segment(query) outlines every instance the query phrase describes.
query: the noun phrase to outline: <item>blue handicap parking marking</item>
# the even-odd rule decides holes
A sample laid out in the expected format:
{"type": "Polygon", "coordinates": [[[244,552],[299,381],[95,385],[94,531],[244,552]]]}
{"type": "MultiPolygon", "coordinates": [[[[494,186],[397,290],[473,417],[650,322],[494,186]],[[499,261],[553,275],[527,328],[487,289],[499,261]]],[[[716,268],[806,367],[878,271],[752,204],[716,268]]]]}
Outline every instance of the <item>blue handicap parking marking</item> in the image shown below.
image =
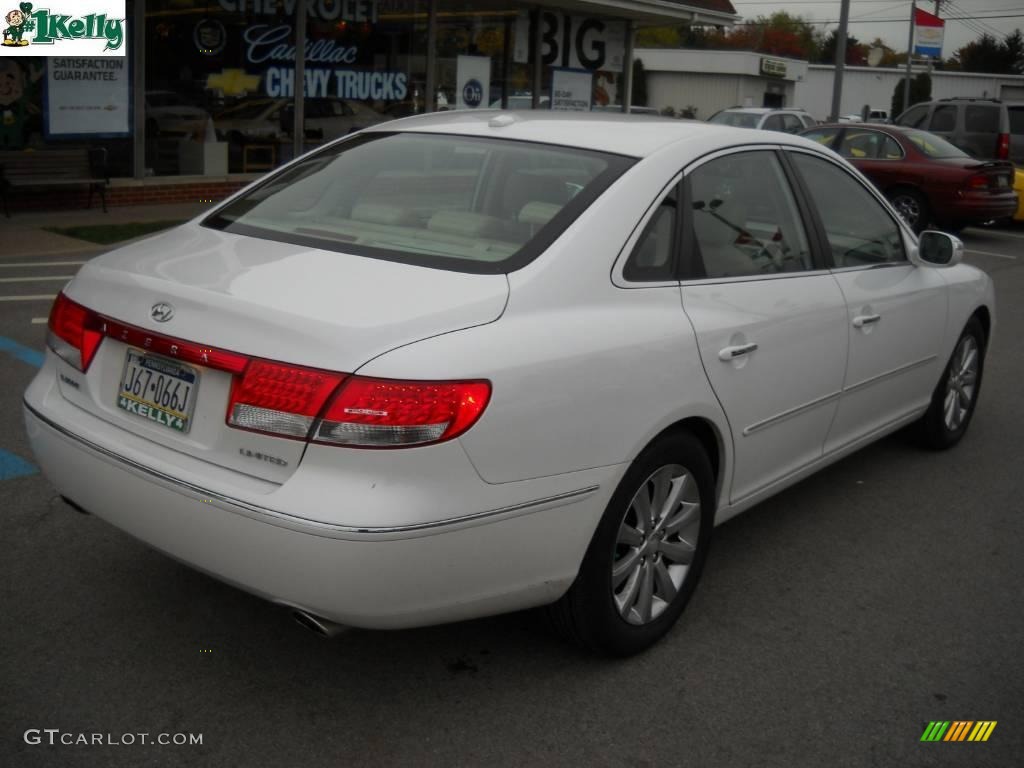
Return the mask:
{"type": "Polygon", "coordinates": [[[38,468],[34,465],[18,456],[0,448],[0,481],[22,476],[32,475],[38,473],[38,468]]]}
{"type": "Polygon", "coordinates": [[[44,360],[44,356],[42,352],[25,346],[7,337],[0,336],[0,352],[5,352],[11,356],[35,367],[41,367],[44,360]]]}

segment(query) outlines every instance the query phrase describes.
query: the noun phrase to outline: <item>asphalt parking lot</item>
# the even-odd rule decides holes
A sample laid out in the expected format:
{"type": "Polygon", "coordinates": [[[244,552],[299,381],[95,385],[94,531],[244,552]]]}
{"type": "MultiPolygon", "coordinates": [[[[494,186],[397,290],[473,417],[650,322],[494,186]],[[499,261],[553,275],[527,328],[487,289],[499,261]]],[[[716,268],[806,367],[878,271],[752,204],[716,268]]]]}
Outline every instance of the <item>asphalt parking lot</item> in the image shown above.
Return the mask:
{"type": "Polygon", "coordinates": [[[1024,229],[966,230],[967,258],[996,281],[998,325],[974,422],[961,445],[945,453],[924,453],[899,434],[867,448],[719,528],[702,584],[680,623],[665,641],[641,657],[619,662],[588,657],[561,643],[533,612],[412,631],[349,633],[332,642],[294,625],[281,609],[192,571],[60,501],[33,464],[22,424],[21,397],[41,358],[50,299],[86,258],[72,254],[32,259],[0,256],[0,636],[0,765],[9,766],[495,766],[1021,766],[1024,762],[1024,406],[1020,393],[1024,369],[1024,229]],[[927,722],[988,719],[999,723],[986,743],[920,743],[927,722]],[[142,734],[201,735],[202,744],[142,744],[142,734]],[[59,744],[62,734],[127,742],[115,745],[59,744]],[[39,731],[39,744],[27,743],[25,731],[39,731]],[[45,728],[60,731],[51,747],[45,728]]]}

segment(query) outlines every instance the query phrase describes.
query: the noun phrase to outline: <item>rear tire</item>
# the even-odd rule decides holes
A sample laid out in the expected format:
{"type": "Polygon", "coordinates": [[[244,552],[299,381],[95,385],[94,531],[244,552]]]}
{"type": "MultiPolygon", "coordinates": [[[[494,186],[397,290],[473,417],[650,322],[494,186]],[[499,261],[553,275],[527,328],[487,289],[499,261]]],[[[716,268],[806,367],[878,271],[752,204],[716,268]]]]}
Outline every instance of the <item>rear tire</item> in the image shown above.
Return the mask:
{"type": "Polygon", "coordinates": [[[554,626],[567,639],[602,654],[624,657],[646,650],[668,632],[681,614],[697,585],[708,551],[714,518],[715,504],[714,479],[709,458],[699,441],[690,433],[681,432],[658,438],[632,463],[612,497],[592,539],[576,579],[569,591],[547,610],[554,626]]]}
{"type": "Polygon", "coordinates": [[[977,317],[972,317],[965,327],[933,393],[931,405],[919,422],[919,433],[924,446],[938,450],[947,449],[958,443],[967,430],[976,406],[982,380],[986,340],[983,327],[977,317]]]}
{"type": "Polygon", "coordinates": [[[929,208],[926,200],[922,194],[916,190],[908,187],[901,187],[889,191],[887,196],[890,202],[910,228],[917,234],[925,230],[928,224],[930,216],[929,208]]]}

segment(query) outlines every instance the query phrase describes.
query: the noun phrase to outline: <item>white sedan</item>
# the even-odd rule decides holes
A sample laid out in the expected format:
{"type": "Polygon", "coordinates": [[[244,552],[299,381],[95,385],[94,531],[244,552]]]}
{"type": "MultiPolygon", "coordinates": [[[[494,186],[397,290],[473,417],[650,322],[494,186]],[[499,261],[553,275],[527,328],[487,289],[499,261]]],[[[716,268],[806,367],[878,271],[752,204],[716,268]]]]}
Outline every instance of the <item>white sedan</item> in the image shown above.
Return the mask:
{"type": "Polygon", "coordinates": [[[992,284],[982,272],[960,263],[963,245],[948,235],[927,231],[919,241],[869,183],[837,155],[797,136],[635,116],[450,112],[391,122],[334,143],[269,175],[194,222],[90,261],[58,297],[50,318],[46,362],[24,396],[27,429],[39,463],[62,497],[176,558],[289,608],[304,624],[330,635],[339,625],[399,629],[549,604],[557,625],[582,644],[609,654],[637,653],[669,631],[697,584],[714,526],[895,429],[915,423],[924,444],[945,449],[962,438],[976,405],[994,316],[992,284]]]}

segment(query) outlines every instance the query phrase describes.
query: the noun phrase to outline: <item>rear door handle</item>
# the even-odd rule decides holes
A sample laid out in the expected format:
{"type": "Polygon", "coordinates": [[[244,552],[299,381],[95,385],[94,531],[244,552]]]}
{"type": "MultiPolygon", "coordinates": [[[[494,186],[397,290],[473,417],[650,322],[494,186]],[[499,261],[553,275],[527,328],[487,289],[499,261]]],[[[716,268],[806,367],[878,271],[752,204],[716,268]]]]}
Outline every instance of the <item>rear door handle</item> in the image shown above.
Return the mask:
{"type": "Polygon", "coordinates": [[[724,362],[727,362],[756,351],[758,348],[758,343],[749,343],[744,345],[730,346],[722,349],[718,354],[719,359],[724,362]]]}
{"type": "Polygon", "coordinates": [[[877,314],[871,314],[867,315],[862,315],[854,317],[852,323],[854,327],[859,328],[879,322],[881,318],[881,316],[877,314]]]}

